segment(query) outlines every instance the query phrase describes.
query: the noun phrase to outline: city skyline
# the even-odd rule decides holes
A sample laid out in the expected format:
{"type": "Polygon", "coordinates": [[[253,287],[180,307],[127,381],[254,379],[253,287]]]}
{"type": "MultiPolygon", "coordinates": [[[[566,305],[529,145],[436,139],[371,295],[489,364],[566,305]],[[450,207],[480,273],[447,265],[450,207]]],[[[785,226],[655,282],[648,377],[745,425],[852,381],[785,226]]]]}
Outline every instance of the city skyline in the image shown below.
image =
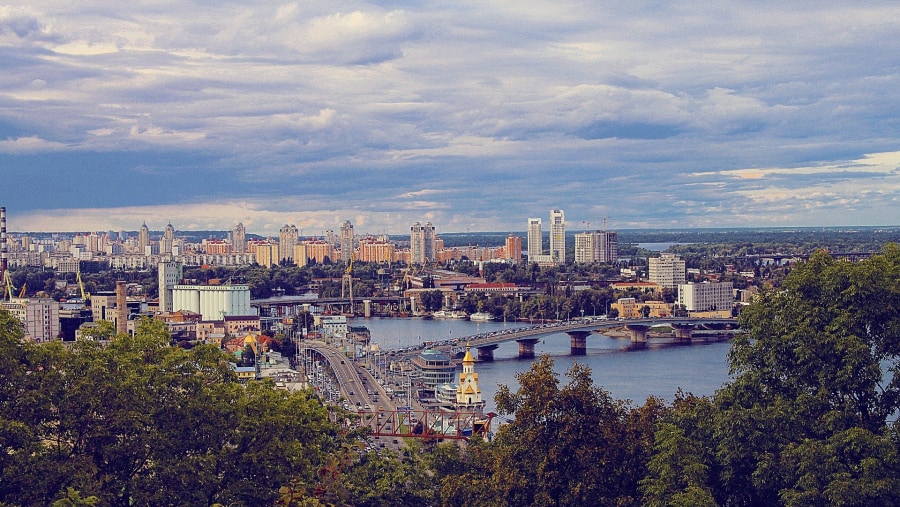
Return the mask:
{"type": "Polygon", "coordinates": [[[547,217],[548,209],[565,209],[569,230],[598,229],[605,218],[611,230],[653,228],[895,226],[900,194],[900,25],[900,5],[878,1],[844,3],[780,2],[679,4],[485,3],[316,2],[269,4],[121,4],[30,0],[0,9],[0,139],[0,205],[7,206],[10,230],[37,232],[134,230],[146,221],[154,230],[172,222],[178,230],[230,230],[242,222],[248,234],[275,236],[288,223],[310,236],[339,228],[347,219],[362,233],[403,235],[414,222],[431,223],[441,232],[523,231],[528,217],[547,217]]]}

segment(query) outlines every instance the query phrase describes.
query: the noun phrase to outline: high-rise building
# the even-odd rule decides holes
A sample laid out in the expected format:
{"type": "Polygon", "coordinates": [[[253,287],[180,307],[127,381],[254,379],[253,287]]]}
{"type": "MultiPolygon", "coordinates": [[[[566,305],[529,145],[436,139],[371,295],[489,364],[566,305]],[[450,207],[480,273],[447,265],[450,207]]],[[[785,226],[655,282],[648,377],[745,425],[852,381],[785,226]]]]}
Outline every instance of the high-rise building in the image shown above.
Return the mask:
{"type": "Polygon", "coordinates": [[[146,223],[143,223],[139,230],[138,239],[138,246],[140,254],[147,254],[147,249],[150,245],[150,238],[149,229],[146,223]]]}
{"type": "Polygon", "coordinates": [[[685,261],[677,256],[673,253],[663,252],[660,257],[650,257],[648,260],[648,280],[665,288],[677,288],[680,284],[684,284],[686,279],[686,268],[685,261]]]}
{"type": "Polygon", "coordinates": [[[60,307],[58,302],[49,298],[13,298],[9,301],[0,301],[0,308],[8,312],[22,323],[26,340],[38,343],[44,343],[57,339],[60,334],[60,319],[59,315],[60,307]]]}
{"type": "Polygon", "coordinates": [[[512,260],[517,264],[522,262],[522,241],[521,237],[511,234],[509,234],[506,239],[505,244],[505,258],[512,260]]]}
{"type": "Polygon", "coordinates": [[[301,267],[307,265],[310,260],[320,264],[333,261],[334,257],[333,245],[326,240],[318,239],[309,239],[302,242],[295,250],[295,256],[294,263],[301,267]]]}
{"type": "Polygon", "coordinates": [[[410,263],[415,264],[426,264],[436,259],[435,250],[435,227],[429,222],[423,225],[418,221],[411,227],[410,240],[410,263]]]}
{"type": "Polygon", "coordinates": [[[169,254],[173,253],[173,247],[175,240],[175,231],[174,227],[170,222],[165,226],[163,237],[160,243],[160,252],[163,254],[169,254]]]}
{"type": "Polygon", "coordinates": [[[599,262],[612,264],[618,260],[617,237],[617,233],[612,231],[592,231],[575,234],[575,263],[582,263],[599,262]]]}
{"type": "Polygon", "coordinates": [[[179,283],[183,276],[183,268],[181,263],[175,262],[162,262],[158,264],[159,311],[164,312],[174,312],[172,304],[172,291],[175,285],[179,283]]]}
{"type": "Polygon", "coordinates": [[[236,253],[244,253],[247,251],[246,246],[246,231],[245,227],[243,223],[239,223],[233,230],[232,235],[232,250],[236,253]]]}
{"type": "Polygon", "coordinates": [[[394,259],[394,244],[390,242],[385,238],[378,238],[367,236],[359,239],[358,260],[366,262],[389,263],[394,259]]]}
{"type": "Polygon", "coordinates": [[[540,218],[528,218],[527,239],[527,253],[530,262],[536,262],[536,259],[543,254],[543,242],[542,223],[540,218]]]}
{"type": "Polygon", "coordinates": [[[550,210],[550,255],[551,261],[563,264],[566,260],[566,249],[565,226],[564,211],[557,209],[550,210]]]}
{"type": "Polygon", "coordinates": [[[299,231],[295,225],[285,225],[280,229],[279,238],[279,262],[282,260],[287,260],[293,263],[293,257],[294,247],[299,243],[299,231]]]}
{"type": "Polygon", "coordinates": [[[340,237],[341,259],[343,262],[348,263],[352,258],[354,250],[354,230],[353,225],[348,219],[340,225],[340,237]]]}
{"type": "Polygon", "coordinates": [[[257,243],[255,246],[256,261],[260,266],[268,268],[279,263],[279,246],[270,240],[265,242],[257,243]]]}

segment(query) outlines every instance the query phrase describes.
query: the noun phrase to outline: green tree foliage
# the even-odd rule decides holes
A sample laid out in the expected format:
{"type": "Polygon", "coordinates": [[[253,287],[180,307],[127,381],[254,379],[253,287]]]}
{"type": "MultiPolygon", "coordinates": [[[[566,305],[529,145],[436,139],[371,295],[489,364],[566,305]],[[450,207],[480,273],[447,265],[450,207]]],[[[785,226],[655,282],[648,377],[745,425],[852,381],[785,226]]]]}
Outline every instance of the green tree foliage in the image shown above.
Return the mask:
{"type": "Polygon", "coordinates": [[[900,495],[900,461],[894,418],[900,407],[900,378],[896,375],[900,351],[900,248],[890,245],[881,254],[859,264],[836,260],[821,252],[793,271],[778,291],[765,291],[755,303],[742,311],[740,319],[745,333],[735,338],[729,359],[734,380],[717,393],[710,406],[683,401],[675,406],[673,421],[660,427],[650,474],[643,486],[656,505],[673,504],[681,498],[713,498],[721,505],[895,505],[900,495]]]}
{"type": "Polygon", "coordinates": [[[428,291],[421,294],[421,300],[424,307],[425,311],[436,311],[442,309],[444,301],[444,294],[439,290],[431,290],[433,291],[428,291]]]}
{"type": "Polygon", "coordinates": [[[69,348],[58,342],[37,345],[20,342],[21,334],[8,314],[0,312],[0,361],[3,395],[0,406],[0,501],[15,505],[85,504],[94,496],[100,505],[264,505],[273,503],[280,487],[299,477],[313,483],[319,463],[342,441],[322,404],[309,392],[290,393],[273,389],[266,383],[239,384],[226,356],[214,346],[202,345],[186,350],[171,346],[163,322],[142,320],[135,335],[117,335],[107,346],[91,341],[79,341],[69,348]]]}
{"type": "Polygon", "coordinates": [[[658,416],[655,402],[651,402],[643,410],[631,411],[626,402],[615,400],[605,391],[593,385],[589,368],[576,364],[566,373],[570,383],[561,386],[549,356],[542,356],[529,371],[518,375],[520,389],[514,393],[502,385],[496,397],[498,412],[515,414],[515,421],[502,427],[495,441],[495,457],[492,484],[505,505],[551,505],[565,506],[640,505],[638,483],[644,474],[645,462],[650,453],[653,426],[658,416]]]}

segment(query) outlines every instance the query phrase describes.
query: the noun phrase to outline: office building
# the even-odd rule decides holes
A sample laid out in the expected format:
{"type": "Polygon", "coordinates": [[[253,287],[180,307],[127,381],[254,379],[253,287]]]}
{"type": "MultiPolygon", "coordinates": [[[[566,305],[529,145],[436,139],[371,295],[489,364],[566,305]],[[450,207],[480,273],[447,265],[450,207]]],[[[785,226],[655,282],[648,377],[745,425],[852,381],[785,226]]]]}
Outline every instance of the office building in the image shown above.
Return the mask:
{"type": "Polygon", "coordinates": [[[426,389],[433,390],[444,384],[452,383],[454,379],[456,371],[456,367],[452,362],[449,356],[437,349],[425,349],[417,356],[413,358],[412,362],[415,370],[426,389]]]}

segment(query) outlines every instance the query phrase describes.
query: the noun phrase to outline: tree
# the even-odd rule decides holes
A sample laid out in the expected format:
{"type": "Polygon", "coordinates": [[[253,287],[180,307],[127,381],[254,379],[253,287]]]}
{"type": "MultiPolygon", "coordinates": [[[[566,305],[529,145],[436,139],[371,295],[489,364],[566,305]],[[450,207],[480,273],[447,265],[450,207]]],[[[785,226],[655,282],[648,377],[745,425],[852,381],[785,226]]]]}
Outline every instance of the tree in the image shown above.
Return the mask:
{"type": "Polygon", "coordinates": [[[22,343],[20,329],[5,312],[0,312],[0,367],[4,380],[0,385],[0,450],[0,501],[20,506],[84,503],[95,497],[98,505],[180,505],[272,505],[281,486],[298,477],[311,484],[325,458],[345,440],[318,399],[310,391],[294,392],[275,390],[270,382],[250,382],[245,388],[237,380],[226,354],[213,345],[199,345],[189,350],[172,347],[164,323],[148,319],[140,321],[135,335],[117,335],[106,345],[86,339],[66,347],[60,342],[37,344],[22,343]]]}
{"type": "Polygon", "coordinates": [[[638,481],[643,477],[652,438],[652,429],[656,416],[634,417],[626,402],[615,400],[605,391],[592,385],[589,368],[575,363],[566,375],[571,381],[561,387],[550,356],[542,356],[529,371],[517,375],[521,388],[513,394],[506,386],[501,386],[495,399],[499,413],[515,413],[515,420],[501,428],[496,439],[496,459],[492,483],[501,498],[509,505],[639,505],[638,481]]]}
{"type": "Polygon", "coordinates": [[[444,299],[444,294],[439,290],[431,290],[421,294],[421,300],[424,307],[425,311],[435,311],[439,310],[443,307],[444,299]]]}
{"type": "Polygon", "coordinates": [[[900,352],[900,247],[890,245],[879,255],[858,264],[834,259],[821,251],[792,271],[778,291],[768,290],[741,313],[740,320],[744,332],[734,338],[728,362],[734,379],[714,396],[711,412],[697,410],[698,416],[662,427],[645,489],[659,503],[673,502],[677,498],[714,498],[720,505],[893,505],[900,494],[900,466],[896,423],[891,418],[900,408],[900,378],[893,373],[883,380],[884,368],[897,372],[900,352]]]}

